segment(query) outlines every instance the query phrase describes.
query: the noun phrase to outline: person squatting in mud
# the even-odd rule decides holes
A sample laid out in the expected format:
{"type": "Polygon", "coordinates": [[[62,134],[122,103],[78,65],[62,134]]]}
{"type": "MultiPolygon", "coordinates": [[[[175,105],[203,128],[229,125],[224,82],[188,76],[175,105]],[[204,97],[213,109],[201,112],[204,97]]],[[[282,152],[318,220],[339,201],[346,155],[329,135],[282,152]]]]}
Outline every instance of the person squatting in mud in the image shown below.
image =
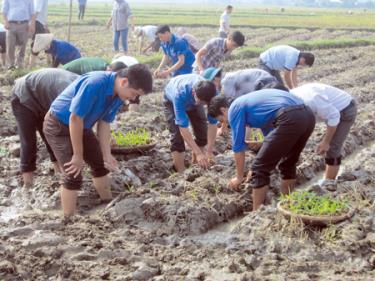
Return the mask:
{"type": "Polygon", "coordinates": [[[209,125],[207,127],[207,120],[203,105],[207,104],[216,94],[216,89],[214,83],[206,80],[201,76],[197,74],[188,74],[178,76],[170,80],[164,91],[164,111],[171,135],[171,145],[172,157],[175,170],[180,173],[184,171],[185,167],[184,161],[185,141],[192,150],[193,156],[193,161],[197,161],[198,165],[206,169],[209,164],[209,159],[213,159],[213,152],[217,129],[217,120],[208,116],[209,125]],[[189,121],[191,122],[195,137],[195,141],[189,130],[189,121]],[[204,150],[207,144],[207,151],[204,150]]]}
{"type": "Polygon", "coordinates": [[[260,54],[258,68],[262,69],[268,72],[276,78],[279,82],[279,83],[284,85],[283,81],[280,75],[279,71],[284,71],[284,77],[287,87],[290,89],[294,88],[298,86],[297,73],[297,66],[312,66],[314,62],[315,58],[313,54],[306,52],[302,52],[290,46],[284,45],[280,45],[271,48],[267,50],[260,54]]]}
{"type": "Polygon", "coordinates": [[[274,89],[266,89],[257,91],[241,96],[235,100],[222,96],[217,96],[212,99],[208,107],[208,114],[213,117],[223,122],[228,120],[232,131],[232,147],[236,164],[236,176],[230,181],[229,186],[234,189],[238,188],[244,180],[245,158],[245,152],[247,145],[245,138],[246,126],[261,129],[265,137],[263,144],[260,149],[255,158],[247,178],[252,188],[253,206],[253,210],[256,210],[264,203],[270,182],[270,172],[278,166],[282,176],[281,189],[281,193],[286,194],[292,191],[294,185],[296,180],[296,165],[303,149],[315,126],[315,119],[311,109],[304,105],[301,99],[285,91],[274,89]]]}
{"type": "Polygon", "coordinates": [[[43,131],[63,171],[63,180],[61,188],[61,199],[64,216],[70,216],[74,214],[76,208],[77,194],[82,184],[82,177],[81,172],[85,161],[90,166],[93,177],[93,183],[102,201],[109,201],[112,197],[108,177],[109,170],[118,170],[116,159],[112,156],[110,148],[110,125],[125,100],[134,100],[139,96],[151,93],[153,81],[151,72],[145,65],[137,64],[117,72],[96,71],[81,76],[61,93],[52,104],[49,111],[46,115],[43,126],[43,131]],[[92,127],[97,123],[97,136],[93,132],[92,127]]]}
{"type": "Polygon", "coordinates": [[[335,186],[335,182],[341,163],[341,155],[342,147],[349,133],[351,128],[355,121],[357,113],[357,106],[355,101],[349,93],[335,87],[319,83],[309,83],[291,90],[291,93],[297,96],[303,100],[305,104],[311,108],[315,116],[317,121],[324,121],[327,126],[326,132],[322,140],[317,147],[316,152],[319,154],[325,154],[325,162],[326,164],[324,180],[321,186],[327,186],[328,189],[331,185],[335,186]]]}
{"type": "Polygon", "coordinates": [[[36,131],[38,131],[47,148],[50,158],[54,165],[55,174],[59,172],[59,167],[55,156],[47,142],[43,132],[43,123],[44,117],[48,110],[53,100],[70,84],[80,76],[62,69],[53,69],[47,68],[32,72],[16,80],[12,91],[11,104],[13,113],[16,119],[17,128],[21,143],[20,152],[20,169],[22,174],[23,184],[26,187],[31,187],[33,184],[33,173],[36,169],[37,149],[37,140],[36,131]]]}

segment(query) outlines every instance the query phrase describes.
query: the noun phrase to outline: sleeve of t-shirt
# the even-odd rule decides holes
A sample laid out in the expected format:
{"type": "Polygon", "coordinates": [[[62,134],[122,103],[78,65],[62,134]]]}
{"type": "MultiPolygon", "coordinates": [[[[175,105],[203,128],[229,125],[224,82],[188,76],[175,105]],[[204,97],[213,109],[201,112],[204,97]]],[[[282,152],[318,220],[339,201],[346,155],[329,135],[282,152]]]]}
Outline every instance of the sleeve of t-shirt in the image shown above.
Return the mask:
{"type": "Polygon", "coordinates": [[[234,98],[236,97],[236,93],[234,77],[224,77],[224,78],[221,83],[222,88],[223,92],[226,97],[230,97],[234,98]]]}
{"type": "Polygon", "coordinates": [[[292,70],[297,67],[299,53],[292,52],[294,53],[289,53],[286,55],[284,67],[287,70],[292,70]]]}
{"type": "Polygon", "coordinates": [[[176,41],[175,46],[175,50],[178,56],[181,55],[186,55],[189,49],[188,43],[187,43],[185,39],[180,39],[176,41]]]}
{"type": "Polygon", "coordinates": [[[73,113],[83,119],[85,117],[90,113],[97,99],[96,93],[98,92],[98,87],[99,89],[101,85],[90,83],[90,79],[86,79],[86,80],[82,82],[79,86],[77,93],[72,100],[71,104],[69,109],[71,113],[73,113]]]}
{"type": "Polygon", "coordinates": [[[185,102],[181,95],[177,97],[176,98],[173,102],[174,111],[175,115],[175,124],[179,126],[179,127],[186,128],[189,126],[189,121],[185,106],[185,102]]]}
{"type": "Polygon", "coordinates": [[[229,123],[231,127],[232,133],[232,148],[233,152],[238,153],[243,151],[247,149],[247,145],[245,142],[245,137],[246,127],[245,116],[244,114],[240,112],[236,112],[235,114],[231,114],[231,119],[230,117],[229,123]]]}

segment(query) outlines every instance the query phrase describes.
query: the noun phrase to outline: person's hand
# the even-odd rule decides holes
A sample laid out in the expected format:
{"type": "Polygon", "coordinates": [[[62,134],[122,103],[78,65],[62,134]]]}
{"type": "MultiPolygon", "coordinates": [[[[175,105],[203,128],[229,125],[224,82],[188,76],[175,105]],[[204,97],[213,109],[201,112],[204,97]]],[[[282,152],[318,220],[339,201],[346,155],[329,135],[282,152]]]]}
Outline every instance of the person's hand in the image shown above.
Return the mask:
{"type": "Polygon", "coordinates": [[[243,179],[239,179],[236,177],[234,178],[232,178],[229,183],[229,185],[228,183],[229,188],[234,189],[238,189],[239,187],[242,183],[243,179]]]}
{"type": "Polygon", "coordinates": [[[104,157],[103,158],[105,167],[109,170],[113,172],[114,171],[119,171],[118,162],[113,155],[109,155],[104,157]]]}
{"type": "Polygon", "coordinates": [[[329,149],[330,145],[327,143],[323,141],[320,143],[319,143],[316,149],[316,153],[321,155],[322,154],[326,153],[329,149]]]}
{"type": "Polygon", "coordinates": [[[219,136],[226,136],[230,133],[229,132],[228,128],[226,124],[222,124],[222,126],[218,129],[217,134],[219,136]]]}
{"type": "Polygon", "coordinates": [[[159,77],[160,68],[158,68],[153,72],[155,73],[153,73],[156,78],[160,78],[159,77]]]}
{"type": "Polygon", "coordinates": [[[201,153],[197,155],[196,154],[196,158],[198,165],[204,169],[207,169],[209,165],[209,163],[208,159],[206,155],[202,153],[201,153]]]}
{"type": "Polygon", "coordinates": [[[71,161],[67,163],[64,164],[64,168],[66,173],[73,176],[75,178],[79,175],[82,169],[84,163],[83,158],[82,156],[73,155],[71,161]]]}
{"type": "Polygon", "coordinates": [[[159,78],[165,78],[169,77],[170,73],[167,71],[162,71],[158,73],[159,78]]]}
{"type": "Polygon", "coordinates": [[[215,156],[213,152],[211,151],[207,151],[206,156],[207,154],[207,158],[209,162],[209,164],[211,164],[215,163],[215,156]]]}

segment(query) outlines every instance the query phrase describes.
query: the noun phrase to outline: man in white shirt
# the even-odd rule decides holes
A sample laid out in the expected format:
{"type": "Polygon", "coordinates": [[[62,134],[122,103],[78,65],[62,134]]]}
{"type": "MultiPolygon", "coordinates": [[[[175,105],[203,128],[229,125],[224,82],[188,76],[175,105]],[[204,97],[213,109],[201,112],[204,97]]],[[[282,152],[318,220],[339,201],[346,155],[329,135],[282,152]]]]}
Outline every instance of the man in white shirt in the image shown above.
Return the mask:
{"type": "Polygon", "coordinates": [[[316,122],[323,121],[327,124],[327,129],[324,137],[315,150],[319,154],[325,154],[325,161],[326,165],[325,176],[325,180],[330,181],[334,181],[338,173],[341,162],[341,150],[343,145],[352,125],[355,121],[357,110],[356,103],[350,94],[335,87],[319,83],[310,83],[290,90],[291,93],[301,98],[305,104],[311,108],[316,118],[316,122]]]}
{"type": "Polygon", "coordinates": [[[230,14],[231,14],[233,10],[233,6],[229,5],[228,5],[221,16],[220,19],[219,37],[226,39],[230,31],[230,26],[229,22],[230,18],[230,14]]]}
{"type": "MultiPolygon", "coordinates": [[[[47,27],[48,5],[48,0],[34,0],[35,13],[36,17],[35,26],[35,32],[32,37],[31,50],[33,49],[36,34],[40,34],[49,33],[49,31],[47,27]]],[[[39,53],[38,53],[31,51],[30,61],[29,62],[30,66],[34,65],[39,53]]]]}
{"type": "Polygon", "coordinates": [[[144,26],[139,26],[135,28],[134,33],[135,36],[138,41],[138,50],[140,54],[145,53],[150,49],[151,49],[151,47],[154,52],[158,52],[160,48],[160,40],[156,34],[157,28],[157,26],[151,25],[148,25],[144,26]],[[143,48],[145,37],[149,43],[146,48],[143,48]]]}

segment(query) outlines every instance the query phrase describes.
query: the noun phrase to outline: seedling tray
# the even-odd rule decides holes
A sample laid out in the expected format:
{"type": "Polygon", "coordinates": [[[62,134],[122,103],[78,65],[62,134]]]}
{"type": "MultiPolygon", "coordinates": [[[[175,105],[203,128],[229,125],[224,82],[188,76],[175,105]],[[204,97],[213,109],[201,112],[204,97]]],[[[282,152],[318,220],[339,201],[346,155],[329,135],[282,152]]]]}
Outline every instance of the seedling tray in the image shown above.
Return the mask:
{"type": "Polygon", "coordinates": [[[290,211],[283,206],[287,203],[284,201],[280,201],[277,205],[277,210],[286,217],[290,219],[292,218],[298,220],[302,221],[304,223],[309,225],[320,226],[326,226],[331,224],[335,224],[350,218],[352,217],[355,211],[354,209],[349,209],[346,213],[338,215],[334,215],[332,216],[330,215],[314,216],[297,214],[290,211]]]}
{"type": "Polygon", "coordinates": [[[247,144],[250,151],[254,153],[257,153],[260,149],[262,145],[263,142],[259,141],[246,141],[246,145],[247,144]]]}
{"type": "Polygon", "coordinates": [[[130,146],[125,146],[111,145],[111,152],[114,154],[126,154],[139,153],[143,153],[150,150],[155,147],[156,143],[157,142],[151,142],[151,143],[143,145],[128,147],[130,146]]]}

